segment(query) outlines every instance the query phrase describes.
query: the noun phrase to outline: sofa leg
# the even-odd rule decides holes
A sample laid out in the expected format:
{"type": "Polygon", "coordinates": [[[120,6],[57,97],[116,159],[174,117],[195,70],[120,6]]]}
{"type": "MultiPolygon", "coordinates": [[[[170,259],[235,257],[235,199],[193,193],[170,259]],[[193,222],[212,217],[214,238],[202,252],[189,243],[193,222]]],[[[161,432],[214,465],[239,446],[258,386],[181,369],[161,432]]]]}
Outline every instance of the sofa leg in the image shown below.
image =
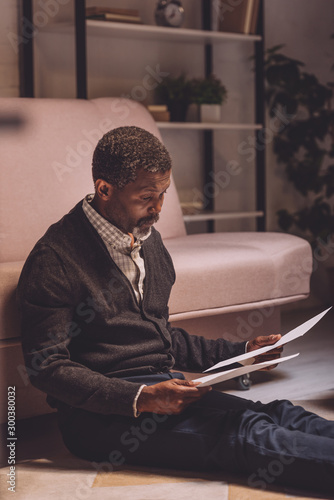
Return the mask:
{"type": "Polygon", "coordinates": [[[251,378],[249,373],[247,373],[243,375],[235,378],[234,380],[237,382],[238,389],[241,390],[249,390],[252,384],[251,378]]]}

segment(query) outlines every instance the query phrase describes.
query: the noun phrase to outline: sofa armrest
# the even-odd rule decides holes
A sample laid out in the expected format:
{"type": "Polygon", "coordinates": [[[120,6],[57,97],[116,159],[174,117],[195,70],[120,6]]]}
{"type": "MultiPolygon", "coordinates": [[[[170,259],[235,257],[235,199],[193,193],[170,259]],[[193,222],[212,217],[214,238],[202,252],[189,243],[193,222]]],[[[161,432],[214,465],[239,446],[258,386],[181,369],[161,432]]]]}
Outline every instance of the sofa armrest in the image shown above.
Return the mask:
{"type": "Polygon", "coordinates": [[[13,262],[0,263],[0,340],[15,338],[20,336],[19,325],[19,321],[16,303],[15,294],[16,289],[19,278],[24,263],[23,261],[13,262]]]}

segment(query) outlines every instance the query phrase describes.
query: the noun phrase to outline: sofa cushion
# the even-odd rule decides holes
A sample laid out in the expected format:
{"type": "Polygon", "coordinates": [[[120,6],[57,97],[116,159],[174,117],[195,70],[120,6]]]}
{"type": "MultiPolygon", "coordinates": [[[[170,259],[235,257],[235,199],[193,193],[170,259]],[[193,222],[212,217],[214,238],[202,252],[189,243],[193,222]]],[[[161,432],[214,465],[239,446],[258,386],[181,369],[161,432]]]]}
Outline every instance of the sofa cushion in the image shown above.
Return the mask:
{"type": "Polygon", "coordinates": [[[312,254],[310,245],[305,240],[288,234],[276,233],[238,232],[240,233],[220,233],[192,235],[166,240],[165,244],[172,257],[176,271],[176,282],[173,288],[169,305],[171,314],[180,319],[194,316],[201,312],[206,315],[211,311],[219,313],[224,309],[233,310],[233,306],[242,305],[243,309],[257,306],[263,301],[276,303],[298,300],[309,293],[309,278],[312,267],[312,254]]]}

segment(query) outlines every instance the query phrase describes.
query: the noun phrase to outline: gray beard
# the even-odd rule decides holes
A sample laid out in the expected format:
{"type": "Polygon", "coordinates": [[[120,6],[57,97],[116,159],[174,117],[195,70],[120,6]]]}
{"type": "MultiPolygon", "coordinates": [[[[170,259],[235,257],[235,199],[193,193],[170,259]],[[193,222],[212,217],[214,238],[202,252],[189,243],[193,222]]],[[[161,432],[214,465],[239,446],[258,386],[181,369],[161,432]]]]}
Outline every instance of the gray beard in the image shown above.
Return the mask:
{"type": "Polygon", "coordinates": [[[151,228],[152,227],[145,228],[145,229],[137,227],[135,227],[133,233],[135,237],[140,239],[140,238],[145,236],[150,232],[151,228]]]}
{"type": "Polygon", "coordinates": [[[159,219],[159,214],[156,214],[156,215],[149,218],[145,218],[140,220],[138,224],[134,229],[134,234],[136,234],[136,237],[140,237],[145,236],[150,232],[152,226],[147,227],[143,227],[145,223],[149,221],[150,223],[152,220],[154,225],[159,219]]]}

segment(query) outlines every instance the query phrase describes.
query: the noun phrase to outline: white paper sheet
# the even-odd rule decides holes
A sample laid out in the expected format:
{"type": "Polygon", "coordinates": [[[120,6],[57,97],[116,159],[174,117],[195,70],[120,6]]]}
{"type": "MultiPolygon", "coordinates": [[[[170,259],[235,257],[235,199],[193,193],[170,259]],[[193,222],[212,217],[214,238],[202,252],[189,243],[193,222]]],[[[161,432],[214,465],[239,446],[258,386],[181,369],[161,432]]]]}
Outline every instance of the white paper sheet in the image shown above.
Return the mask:
{"type": "Polygon", "coordinates": [[[274,344],[260,348],[254,351],[249,352],[220,362],[206,370],[204,373],[224,367],[234,363],[239,363],[244,365],[248,367],[248,371],[254,360],[254,357],[271,350],[274,348],[281,346],[303,335],[319,322],[322,318],[332,307],[331,307],[303,323],[286,334],[277,342],[274,344]]]}
{"type": "Polygon", "coordinates": [[[201,382],[200,387],[211,385],[237,377],[253,371],[259,370],[266,367],[274,364],[278,364],[289,360],[294,358],[300,354],[298,353],[293,355],[265,362],[259,363],[249,366],[244,366],[237,368],[221,372],[200,377],[192,380],[195,382],[201,382]]]}

